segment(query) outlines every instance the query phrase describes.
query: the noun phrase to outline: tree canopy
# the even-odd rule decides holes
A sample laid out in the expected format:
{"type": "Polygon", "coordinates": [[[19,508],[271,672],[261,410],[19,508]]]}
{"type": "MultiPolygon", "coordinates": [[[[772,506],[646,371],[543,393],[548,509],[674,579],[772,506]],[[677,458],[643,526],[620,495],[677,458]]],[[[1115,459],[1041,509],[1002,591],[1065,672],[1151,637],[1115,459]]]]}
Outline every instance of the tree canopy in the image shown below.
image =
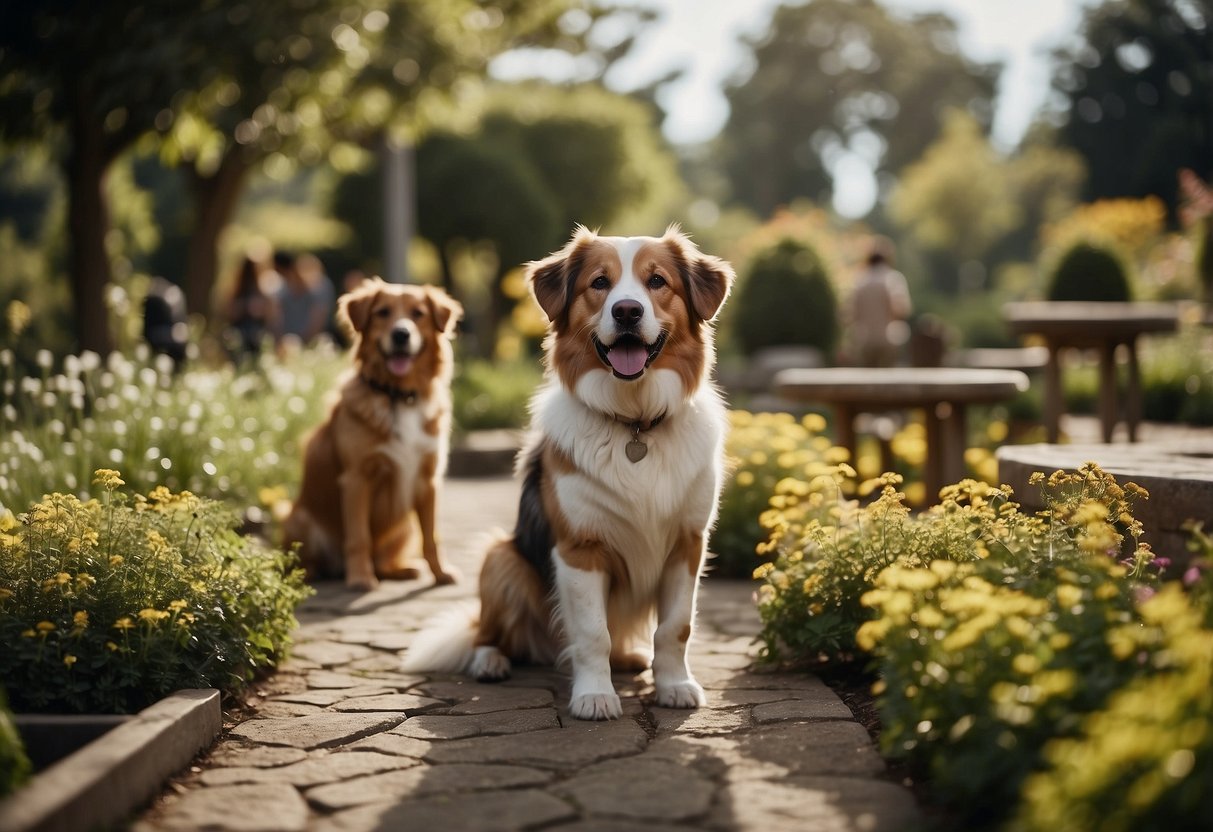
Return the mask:
{"type": "Polygon", "coordinates": [[[1111,197],[1161,195],[1173,213],[1177,205],[1177,173],[1185,167],[1206,175],[1213,171],[1213,2],[1209,0],[1111,0],[1086,10],[1080,34],[1072,44],[1056,51],[1053,84],[1063,109],[1058,139],[1085,157],[1089,172],[1084,195],[1089,200],[1111,197]]]}
{"type": "Polygon", "coordinates": [[[842,153],[853,152],[870,159],[879,173],[897,173],[918,157],[938,133],[946,109],[965,108],[982,124],[988,124],[999,65],[970,62],[959,50],[955,21],[943,14],[926,14],[902,20],[873,0],[814,0],[805,4],[778,7],[766,35],[751,41],[753,72],[728,87],[730,115],[721,137],[723,156],[735,198],[762,215],[799,197],[828,202],[832,189],[831,165],[842,153]]]}

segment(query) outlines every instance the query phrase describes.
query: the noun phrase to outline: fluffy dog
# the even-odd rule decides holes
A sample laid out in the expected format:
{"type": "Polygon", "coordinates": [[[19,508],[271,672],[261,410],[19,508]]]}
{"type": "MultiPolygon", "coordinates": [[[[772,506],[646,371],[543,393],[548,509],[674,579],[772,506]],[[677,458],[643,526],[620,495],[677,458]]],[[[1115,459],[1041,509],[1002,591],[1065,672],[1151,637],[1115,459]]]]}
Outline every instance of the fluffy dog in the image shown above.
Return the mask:
{"type": "Polygon", "coordinates": [[[414,512],[420,527],[422,553],[437,583],[455,582],[457,573],[440,558],[435,535],[436,500],[447,457],[451,414],[450,388],[453,360],[450,341],[462,308],[455,300],[433,287],[393,285],[374,278],[338,300],[338,320],[353,337],[353,369],[342,382],[334,408],[306,443],[302,490],[285,524],[286,543],[299,542],[302,562],[311,577],[344,577],[349,588],[372,590],[380,579],[416,578],[420,572],[406,562],[414,512]]]}
{"type": "Polygon", "coordinates": [[[730,290],[735,274],[727,262],[703,254],[674,226],[661,237],[604,237],[579,227],[565,248],[527,267],[532,292],[551,323],[546,343],[547,381],[532,400],[532,436],[519,461],[522,490],[515,533],[488,551],[481,573],[479,617],[421,633],[404,661],[407,669],[465,672],[481,680],[505,679],[513,661],[550,662],[566,659],[573,670],[569,713],[580,719],[615,719],[623,713],[610,676],[612,669],[641,670],[651,663],[658,705],[683,708],[702,706],[705,694],[688,667],[687,654],[694,622],[698,582],[721,487],[726,410],[709,377],[715,357],[710,324],[730,290]]]}

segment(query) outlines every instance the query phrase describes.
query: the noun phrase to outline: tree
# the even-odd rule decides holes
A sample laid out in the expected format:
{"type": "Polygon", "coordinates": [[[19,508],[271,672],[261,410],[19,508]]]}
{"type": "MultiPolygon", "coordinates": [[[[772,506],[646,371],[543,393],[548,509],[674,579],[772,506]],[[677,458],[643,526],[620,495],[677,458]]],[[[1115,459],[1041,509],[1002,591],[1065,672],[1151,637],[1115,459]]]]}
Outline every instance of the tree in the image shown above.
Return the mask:
{"type": "Polygon", "coordinates": [[[1206,174],[1213,172],[1213,3],[1208,0],[1114,0],[1086,9],[1080,34],[1074,43],[1055,52],[1053,85],[1063,106],[1058,141],[1078,152],[1086,161],[1089,173],[1084,193],[1086,201],[1118,196],[1141,197],[1153,194],[1163,198],[1174,217],[1178,205],[1177,172],[1184,167],[1206,174]]]}
{"type": "Polygon", "coordinates": [[[827,202],[832,192],[831,164],[841,153],[854,152],[872,159],[879,173],[896,174],[918,157],[938,133],[946,109],[965,108],[982,124],[988,123],[999,64],[975,64],[959,53],[955,21],[943,14],[927,14],[904,20],[893,17],[874,0],[817,0],[804,4],[777,8],[766,36],[748,41],[753,53],[753,72],[726,90],[731,112],[719,141],[735,197],[763,216],[799,197],[827,202]]]}
{"type": "Polygon", "coordinates": [[[0,10],[0,138],[52,142],[64,146],[62,162],[68,191],[69,270],[79,348],[107,353],[112,345],[103,295],[112,275],[105,242],[110,222],[104,190],[105,174],[115,159],[153,126],[156,116],[184,84],[192,61],[199,57],[200,44],[213,42],[214,16],[182,16],[170,0],[149,0],[134,6],[124,0],[9,0],[0,10]]]}

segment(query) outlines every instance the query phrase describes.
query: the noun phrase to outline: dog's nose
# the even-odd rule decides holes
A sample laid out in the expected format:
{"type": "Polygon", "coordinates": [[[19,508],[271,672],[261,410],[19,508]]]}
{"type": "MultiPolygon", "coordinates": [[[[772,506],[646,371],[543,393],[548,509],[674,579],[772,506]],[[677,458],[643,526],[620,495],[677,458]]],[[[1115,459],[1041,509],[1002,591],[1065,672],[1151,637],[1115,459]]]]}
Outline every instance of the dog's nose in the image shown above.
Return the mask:
{"type": "Polygon", "coordinates": [[[403,347],[408,344],[410,337],[410,333],[406,326],[397,326],[392,329],[390,337],[392,344],[397,347],[403,347]]]}
{"type": "Polygon", "coordinates": [[[620,326],[630,327],[636,325],[640,320],[643,315],[643,307],[641,303],[635,300],[626,299],[616,302],[613,306],[611,312],[614,319],[620,326]]]}

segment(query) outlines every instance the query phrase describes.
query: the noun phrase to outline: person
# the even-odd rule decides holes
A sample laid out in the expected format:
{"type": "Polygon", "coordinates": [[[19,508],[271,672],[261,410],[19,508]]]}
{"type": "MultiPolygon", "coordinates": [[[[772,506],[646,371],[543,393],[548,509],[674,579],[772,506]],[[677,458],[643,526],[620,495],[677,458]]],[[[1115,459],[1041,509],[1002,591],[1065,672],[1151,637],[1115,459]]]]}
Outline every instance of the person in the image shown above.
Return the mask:
{"type": "Polygon", "coordinates": [[[143,337],[155,353],[168,355],[173,361],[174,371],[179,371],[186,357],[189,335],[184,292],[175,284],[160,276],[155,276],[143,301],[143,337]]]}
{"type": "Polygon", "coordinates": [[[228,325],[227,340],[229,353],[237,365],[247,358],[254,358],[260,353],[263,340],[270,331],[273,318],[273,301],[261,286],[259,265],[250,257],[246,256],[240,265],[234,286],[224,308],[224,313],[228,325]]]}
{"type": "Polygon", "coordinates": [[[274,266],[282,280],[274,295],[276,309],[275,322],[275,337],[280,349],[290,340],[309,345],[326,332],[335,304],[334,288],[316,258],[309,255],[298,258],[291,253],[279,251],[274,254],[274,266]]]}
{"type": "Polygon", "coordinates": [[[865,259],[865,265],[852,290],[845,310],[849,348],[848,357],[851,364],[862,366],[892,366],[898,363],[909,336],[908,318],[911,312],[911,301],[906,278],[892,266],[892,245],[887,239],[879,238],[874,240],[865,259]]]}

